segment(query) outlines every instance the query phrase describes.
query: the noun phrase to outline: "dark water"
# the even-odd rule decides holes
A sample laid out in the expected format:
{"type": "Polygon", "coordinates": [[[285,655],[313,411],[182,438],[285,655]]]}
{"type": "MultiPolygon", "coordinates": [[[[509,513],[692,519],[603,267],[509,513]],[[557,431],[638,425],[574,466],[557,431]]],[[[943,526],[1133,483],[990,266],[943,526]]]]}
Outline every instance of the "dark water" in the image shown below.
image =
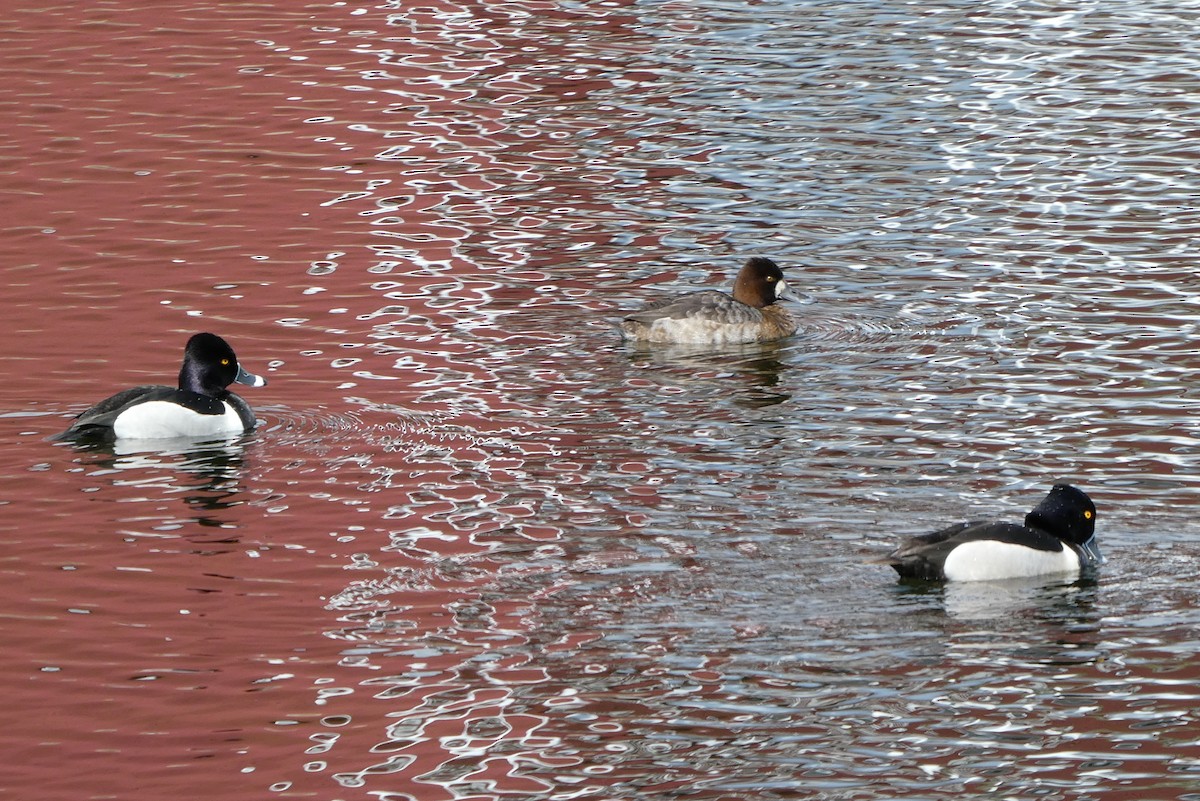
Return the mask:
{"type": "Polygon", "coordinates": [[[313,3],[51,5],[0,12],[5,314],[0,493],[5,790],[20,798],[720,799],[1200,798],[1197,704],[1197,367],[1200,91],[1195,3],[689,2],[313,3]],[[1095,579],[910,588],[872,561],[900,537],[973,515],[1020,516],[1059,478],[1077,482],[1096,499],[1107,564],[1095,579]],[[85,405],[125,385],[171,379],[188,333],[221,332],[269,386],[244,392],[263,419],[258,431],[232,442],[83,451],[45,440],[85,405]],[[793,341],[719,352],[630,350],[616,340],[609,321],[660,292],[726,283],[744,256],[773,255],[808,299],[793,341]]]}

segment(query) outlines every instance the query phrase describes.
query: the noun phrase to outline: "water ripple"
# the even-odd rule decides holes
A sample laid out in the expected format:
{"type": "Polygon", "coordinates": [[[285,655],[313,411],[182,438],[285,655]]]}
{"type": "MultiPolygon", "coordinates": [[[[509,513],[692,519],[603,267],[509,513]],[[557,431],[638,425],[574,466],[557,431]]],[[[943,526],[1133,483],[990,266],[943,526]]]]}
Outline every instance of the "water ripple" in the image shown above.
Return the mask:
{"type": "MultiPolygon", "coordinates": [[[[54,16],[10,20],[10,234],[11,376],[3,417],[19,426],[4,480],[14,669],[33,691],[14,699],[16,752],[66,742],[93,791],[122,798],[149,767],[168,764],[195,795],[178,743],[211,775],[240,775],[284,797],[423,797],[958,798],[965,792],[1062,799],[1144,784],[1186,798],[1198,769],[1187,735],[1195,725],[1197,441],[1195,331],[1197,47],[1189,9],[1163,3],[958,2],[886,6],[861,0],[586,3],[520,2],[255,11],[238,5],[184,10],[176,28],[54,16]],[[270,358],[259,430],[229,442],[87,451],[42,443],[66,403],[84,403],[85,377],[132,383],[174,372],[149,356],[200,325],[229,331],[245,358],[270,358]],[[920,588],[901,584],[876,560],[901,537],[969,517],[1019,518],[1050,481],[1076,480],[1097,498],[1107,564],[1095,579],[920,588]],[[752,252],[777,256],[806,295],[801,335],[785,342],[714,352],[626,348],[611,321],[657,292],[728,284],[730,267],[752,252]],[[102,753],[78,741],[79,731],[114,731],[102,753]],[[145,720],[156,720],[158,751],[145,748],[145,720]]],[[[29,797],[53,795],[58,774],[20,759],[29,797]]]]}

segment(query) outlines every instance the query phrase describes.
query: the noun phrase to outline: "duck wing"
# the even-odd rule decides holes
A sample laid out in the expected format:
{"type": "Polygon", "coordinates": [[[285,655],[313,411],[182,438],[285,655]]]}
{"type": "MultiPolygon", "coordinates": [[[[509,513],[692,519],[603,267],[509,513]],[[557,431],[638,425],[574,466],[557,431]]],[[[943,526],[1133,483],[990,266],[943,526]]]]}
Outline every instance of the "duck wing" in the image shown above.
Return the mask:
{"type": "Polygon", "coordinates": [[[675,297],[653,302],[638,311],[626,315],[624,319],[648,325],[659,319],[679,319],[700,318],[734,324],[743,323],[756,323],[762,320],[761,311],[738,301],[732,297],[718,290],[703,290],[675,297]]]}
{"type": "Polygon", "coordinates": [[[121,391],[97,403],[77,416],[69,428],[54,439],[67,439],[84,436],[110,433],[115,420],[124,411],[134,405],[151,401],[171,401],[177,399],[181,392],[177,388],[161,385],[143,385],[121,391]]]}

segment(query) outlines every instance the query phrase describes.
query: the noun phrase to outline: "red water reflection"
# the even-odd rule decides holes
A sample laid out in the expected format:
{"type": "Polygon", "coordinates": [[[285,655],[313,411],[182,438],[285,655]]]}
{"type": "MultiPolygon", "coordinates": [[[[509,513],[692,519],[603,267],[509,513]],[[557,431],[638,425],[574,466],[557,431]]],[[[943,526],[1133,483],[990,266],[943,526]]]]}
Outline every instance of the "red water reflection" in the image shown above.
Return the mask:
{"type": "Polygon", "coordinates": [[[553,753],[543,715],[510,712],[510,687],[549,679],[525,658],[494,658],[475,676],[463,668],[475,656],[528,642],[528,601],[481,600],[503,565],[487,555],[521,541],[534,548],[560,540],[559,528],[534,514],[549,501],[594,516],[585,500],[563,500],[559,486],[581,468],[568,459],[534,477],[529,464],[562,458],[569,436],[517,443],[514,431],[546,431],[485,367],[490,353],[540,346],[547,336],[492,328],[496,314],[552,299],[533,252],[587,240],[597,229],[586,217],[611,211],[596,190],[620,181],[598,158],[580,155],[574,139],[592,91],[611,83],[565,63],[566,48],[597,48],[596,61],[638,50],[613,10],[563,9],[549,2],[497,5],[487,27],[449,25],[477,10],[452,4],[405,11],[159,4],[152,13],[114,7],[9,14],[4,110],[12,123],[0,147],[8,188],[4,214],[11,327],[4,353],[14,365],[8,398],[51,396],[82,406],[117,387],[167,377],[186,331],[218,329],[256,371],[271,366],[270,390],[249,399],[263,411],[263,431],[217,452],[73,454],[28,436],[17,440],[11,463],[54,462],[30,476],[5,476],[10,592],[4,685],[27,688],[8,709],[15,770],[5,786],[40,798],[253,795],[320,797],[387,777],[389,792],[459,798],[464,780],[484,795],[550,792],[557,783],[532,774],[579,762],[553,753]],[[357,400],[355,387],[384,381],[391,393],[385,407],[373,389],[357,400]],[[336,433],[382,425],[373,439],[336,433]],[[331,633],[324,602],[343,622],[331,633]]]}

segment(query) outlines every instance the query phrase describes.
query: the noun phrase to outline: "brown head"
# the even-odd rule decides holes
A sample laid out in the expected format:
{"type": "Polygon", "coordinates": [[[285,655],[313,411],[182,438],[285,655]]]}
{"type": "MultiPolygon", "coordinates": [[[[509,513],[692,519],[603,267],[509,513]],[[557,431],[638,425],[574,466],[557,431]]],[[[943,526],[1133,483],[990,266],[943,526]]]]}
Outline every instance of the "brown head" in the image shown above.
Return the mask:
{"type": "Polygon", "coordinates": [[[764,257],[751,257],[744,264],[735,281],[732,294],[735,299],[744,304],[761,309],[770,306],[787,293],[787,285],[780,267],[771,259],[764,257]]]}

